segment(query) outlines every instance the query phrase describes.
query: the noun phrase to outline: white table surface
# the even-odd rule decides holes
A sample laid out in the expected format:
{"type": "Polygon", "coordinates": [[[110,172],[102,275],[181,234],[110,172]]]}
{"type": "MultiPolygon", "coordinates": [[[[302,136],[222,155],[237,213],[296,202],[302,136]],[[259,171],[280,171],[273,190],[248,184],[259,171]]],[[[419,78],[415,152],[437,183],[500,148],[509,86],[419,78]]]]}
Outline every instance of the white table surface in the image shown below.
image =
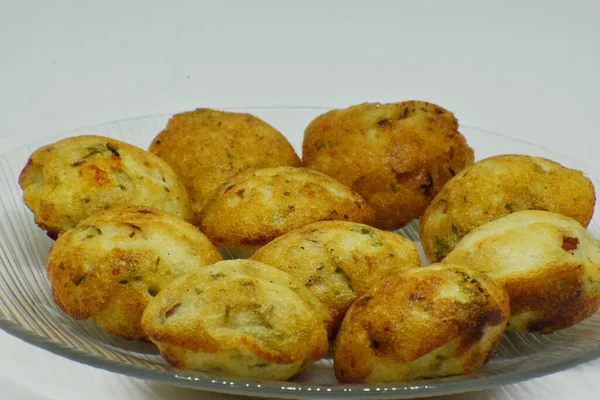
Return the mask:
{"type": "MultiPolygon", "coordinates": [[[[124,1],[0,1],[0,150],[4,153],[20,145],[62,131],[128,117],[208,107],[306,105],[340,107],[367,101],[393,101],[420,99],[435,102],[454,111],[460,122],[517,137],[566,154],[600,171],[600,125],[599,121],[600,59],[600,1],[577,1],[344,1],[124,1]]],[[[0,331],[0,399],[142,399],[163,400],[240,398],[154,384],[85,366],[45,352],[0,331]]],[[[452,396],[445,399],[598,399],[600,390],[600,361],[596,361],[557,374],[488,391],[452,396]]]]}

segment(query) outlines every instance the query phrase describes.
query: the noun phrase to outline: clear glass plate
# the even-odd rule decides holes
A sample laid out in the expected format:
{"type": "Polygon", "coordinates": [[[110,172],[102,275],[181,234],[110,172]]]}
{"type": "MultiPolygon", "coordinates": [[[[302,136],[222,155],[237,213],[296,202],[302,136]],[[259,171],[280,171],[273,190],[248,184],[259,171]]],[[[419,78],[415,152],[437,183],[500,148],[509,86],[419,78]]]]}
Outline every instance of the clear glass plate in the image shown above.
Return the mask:
{"type": "MultiPolygon", "coordinates": [[[[118,121],[69,132],[21,148],[0,158],[0,316],[0,328],[38,347],[79,362],[123,374],[164,383],[211,391],[260,396],[304,398],[408,398],[471,391],[520,381],[560,371],[600,356],[600,312],[571,328],[548,335],[508,333],[495,358],[472,375],[391,385],[360,385],[338,384],[333,375],[331,359],[324,359],[316,363],[301,377],[289,382],[263,382],[208,375],[194,371],[173,369],[160,357],[154,347],[147,343],[123,340],[108,334],[86,321],[76,321],[63,313],[53,302],[45,271],[45,260],[51,241],[33,222],[33,217],[22,201],[22,193],[17,183],[18,176],[28,157],[36,148],[64,137],[89,133],[113,137],[146,148],[157,133],[166,125],[169,114],[118,121]]],[[[600,174],[569,158],[552,152],[535,145],[473,127],[462,126],[461,131],[475,150],[476,159],[504,153],[522,153],[550,158],[572,168],[583,170],[598,189],[600,174]]],[[[314,117],[324,112],[324,108],[293,107],[289,108],[245,108],[237,110],[250,112],[266,120],[285,134],[299,152],[304,128],[314,117]]],[[[399,232],[417,242],[418,225],[414,222],[399,232]]],[[[600,237],[598,208],[588,230],[594,237],[600,237]]]]}

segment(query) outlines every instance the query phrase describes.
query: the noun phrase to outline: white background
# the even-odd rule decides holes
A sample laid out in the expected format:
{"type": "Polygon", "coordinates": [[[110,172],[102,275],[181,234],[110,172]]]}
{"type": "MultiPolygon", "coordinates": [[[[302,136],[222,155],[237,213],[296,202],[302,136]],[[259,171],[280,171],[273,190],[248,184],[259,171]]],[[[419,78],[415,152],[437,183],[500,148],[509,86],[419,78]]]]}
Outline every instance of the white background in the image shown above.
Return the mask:
{"type": "MultiPolygon", "coordinates": [[[[460,122],[517,137],[556,150],[600,170],[599,106],[600,74],[600,1],[576,1],[328,1],[114,1],[0,1],[0,150],[4,153],[24,143],[62,131],[128,117],[187,110],[199,107],[310,105],[340,107],[367,101],[393,101],[420,99],[435,102],[455,112],[460,122]]],[[[0,332],[0,399],[209,399],[206,393],[150,384],[80,365],[47,353],[0,332]]],[[[600,362],[522,384],[456,398],[474,399],[551,398],[593,399],[598,397],[600,362]]]]}

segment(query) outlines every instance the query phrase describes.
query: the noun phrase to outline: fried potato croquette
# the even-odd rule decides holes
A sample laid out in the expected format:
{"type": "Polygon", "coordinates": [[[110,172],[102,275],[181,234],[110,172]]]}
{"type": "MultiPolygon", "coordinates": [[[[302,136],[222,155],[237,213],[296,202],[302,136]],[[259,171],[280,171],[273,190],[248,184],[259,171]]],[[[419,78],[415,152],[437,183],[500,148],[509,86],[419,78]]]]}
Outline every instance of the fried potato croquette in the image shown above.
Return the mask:
{"type": "Polygon", "coordinates": [[[510,299],[511,316],[507,329],[515,331],[548,333],[574,325],[593,314],[600,306],[600,242],[589,235],[577,221],[559,214],[537,210],[517,212],[476,228],[463,238],[443,262],[464,264],[475,270],[486,273],[495,282],[505,287],[510,299]]]}
{"type": "Polygon", "coordinates": [[[96,214],[82,221],[74,228],[67,231],[54,242],[47,259],[47,270],[54,300],[65,312],[77,319],[90,319],[109,332],[128,339],[147,338],[139,324],[147,302],[176,277],[222,260],[221,255],[205,236],[194,226],[170,214],[153,208],[134,206],[119,206],[96,214]]]}
{"type": "Polygon", "coordinates": [[[200,228],[218,246],[227,247],[235,252],[239,249],[250,252],[289,231],[320,220],[346,220],[369,224],[373,219],[373,210],[361,196],[332,178],[319,172],[303,168],[283,167],[275,167],[240,174],[222,185],[214,197],[203,209],[200,228]]]}
{"type": "Polygon", "coordinates": [[[334,359],[335,376],[342,382],[401,382],[421,378],[431,378],[470,373],[487,361],[499,346],[509,314],[509,300],[504,290],[483,275],[458,265],[442,265],[436,264],[428,267],[407,269],[386,277],[377,283],[352,305],[345,317],[335,342],[334,359]]]}
{"type": "Polygon", "coordinates": [[[291,145],[283,135],[270,125],[251,114],[219,111],[208,109],[198,109],[193,111],[176,114],[170,119],[166,128],[156,136],[148,150],[159,156],[172,166],[181,177],[190,194],[194,210],[197,215],[215,191],[221,184],[242,171],[281,166],[300,166],[300,160],[291,145]]]}
{"type": "Polygon", "coordinates": [[[405,268],[420,267],[420,256],[415,243],[395,233],[384,231],[359,223],[339,221],[322,221],[305,226],[279,237],[255,252],[252,259],[274,266],[299,278],[304,284],[328,309],[330,314],[328,328],[330,332],[335,332],[353,301],[367,290],[376,282],[383,277],[405,268]]]}
{"type": "Polygon", "coordinates": [[[136,147],[111,138],[96,136],[78,136],[68,138],[40,148],[33,153],[21,173],[19,183],[23,190],[25,203],[35,216],[35,221],[51,238],[56,239],[60,234],[73,227],[80,221],[99,211],[107,209],[115,205],[132,204],[157,208],[187,220],[193,219],[188,195],[183,184],[172,168],[157,156],[136,147]]]}
{"type": "Polygon", "coordinates": [[[151,301],[144,313],[142,324],[150,339],[157,345],[166,360],[178,367],[200,370],[209,373],[233,375],[246,378],[277,380],[285,380],[299,374],[314,361],[323,357],[328,349],[327,334],[322,321],[326,312],[321,303],[297,280],[290,275],[273,267],[252,260],[233,260],[220,262],[187,275],[173,282],[151,301]]]}
{"type": "Polygon", "coordinates": [[[356,190],[372,205],[376,212],[375,226],[381,229],[396,229],[421,216],[430,202],[448,180],[465,167],[473,163],[473,151],[458,130],[458,123],[452,113],[436,105],[418,101],[408,101],[388,104],[366,103],[339,110],[330,111],[318,117],[309,124],[304,133],[303,150],[303,165],[325,173],[356,190]]]}
{"type": "Polygon", "coordinates": [[[559,213],[573,218],[585,227],[591,221],[595,203],[594,187],[588,178],[580,171],[569,169],[555,162],[546,159],[524,155],[500,155],[481,160],[459,173],[444,186],[427,209],[420,223],[420,238],[426,255],[434,262],[441,261],[468,232],[481,225],[516,211],[535,209],[559,213]]]}

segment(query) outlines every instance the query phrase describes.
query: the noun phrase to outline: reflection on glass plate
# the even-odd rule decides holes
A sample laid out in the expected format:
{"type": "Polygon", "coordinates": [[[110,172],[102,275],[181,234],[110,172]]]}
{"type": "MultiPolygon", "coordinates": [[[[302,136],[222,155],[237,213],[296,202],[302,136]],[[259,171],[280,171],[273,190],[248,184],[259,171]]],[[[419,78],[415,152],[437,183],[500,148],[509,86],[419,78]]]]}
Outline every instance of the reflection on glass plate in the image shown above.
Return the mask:
{"type": "MultiPolygon", "coordinates": [[[[106,333],[89,322],[76,321],[63,313],[53,302],[45,271],[45,258],[52,242],[33,222],[33,217],[23,204],[17,182],[18,176],[29,155],[38,147],[65,137],[81,134],[94,134],[114,137],[146,149],[154,136],[166,125],[169,114],[119,121],[53,136],[42,142],[23,147],[0,159],[0,328],[36,346],[76,361],[115,372],[164,383],[220,392],[277,397],[311,398],[405,398],[454,393],[482,389],[532,378],[565,369],[600,356],[600,312],[571,328],[548,335],[522,334],[509,333],[495,357],[486,365],[471,375],[393,385],[356,385],[338,384],[335,380],[330,359],[324,359],[316,363],[302,376],[290,382],[262,382],[207,375],[193,371],[173,369],[163,360],[151,344],[121,339],[106,333]]],[[[527,143],[479,129],[462,126],[461,131],[475,150],[476,159],[504,153],[521,153],[550,158],[569,167],[583,170],[599,189],[598,176],[594,171],[568,158],[527,143]]],[[[316,116],[326,110],[321,108],[249,108],[243,110],[261,117],[285,134],[298,152],[301,148],[303,128],[316,116]]],[[[414,222],[399,232],[417,242],[418,225],[414,222]]],[[[593,236],[600,237],[599,217],[595,216],[588,229],[593,236]]]]}

